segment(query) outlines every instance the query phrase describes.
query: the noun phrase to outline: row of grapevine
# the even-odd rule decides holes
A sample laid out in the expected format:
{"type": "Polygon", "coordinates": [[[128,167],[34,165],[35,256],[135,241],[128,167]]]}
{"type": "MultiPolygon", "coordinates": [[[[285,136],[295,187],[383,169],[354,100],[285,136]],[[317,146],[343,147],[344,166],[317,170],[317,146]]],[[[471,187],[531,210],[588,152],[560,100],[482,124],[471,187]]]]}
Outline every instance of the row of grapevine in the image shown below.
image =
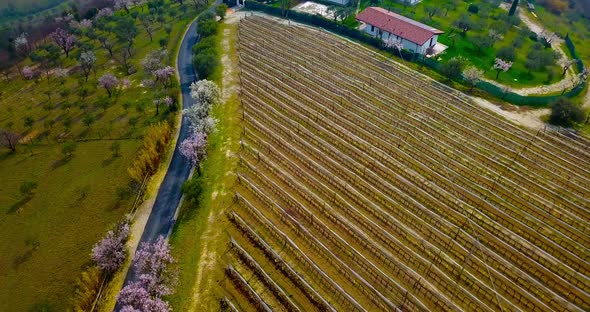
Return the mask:
{"type": "Polygon", "coordinates": [[[230,220],[248,240],[248,246],[262,252],[252,253],[231,237],[232,255],[252,273],[285,310],[298,311],[302,306],[287,295],[290,287],[298,288],[300,298],[320,310],[423,310],[467,311],[526,310],[534,311],[557,310],[582,311],[590,309],[590,195],[590,143],[582,138],[571,139],[553,131],[523,129],[481,109],[462,94],[357,45],[344,42],[327,33],[298,26],[288,26],[266,18],[249,17],[241,21],[238,37],[243,128],[236,200],[230,220]],[[285,280],[266,274],[262,263],[273,265],[285,280]]]}

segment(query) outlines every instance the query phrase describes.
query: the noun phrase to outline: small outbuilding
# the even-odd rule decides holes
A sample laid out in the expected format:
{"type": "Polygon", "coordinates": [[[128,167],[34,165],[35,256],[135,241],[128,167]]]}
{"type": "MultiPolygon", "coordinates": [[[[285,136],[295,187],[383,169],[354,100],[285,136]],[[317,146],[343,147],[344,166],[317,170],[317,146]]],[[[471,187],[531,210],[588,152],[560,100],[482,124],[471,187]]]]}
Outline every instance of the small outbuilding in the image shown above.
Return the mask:
{"type": "Polygon", "coordinates": [[[437,45],[438,35],[445,33],[435,28],[379,7],[368,7],[355,17],[361,23],[359,29],[373,36],[386,40],[395,40],[399,41],[404,49],[421,54],[426,54],[428,49],[437,45]]]}

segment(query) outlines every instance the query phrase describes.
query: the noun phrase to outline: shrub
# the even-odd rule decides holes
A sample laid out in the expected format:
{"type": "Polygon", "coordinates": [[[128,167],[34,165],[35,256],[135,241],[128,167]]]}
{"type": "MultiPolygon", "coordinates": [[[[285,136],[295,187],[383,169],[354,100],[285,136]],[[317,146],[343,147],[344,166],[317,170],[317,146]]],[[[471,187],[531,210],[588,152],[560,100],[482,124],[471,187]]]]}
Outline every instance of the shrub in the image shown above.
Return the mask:
{"type": "Polygon", "coordinates": [[[127,171],[131,178],[137,182],[141,183],[146,175],[152,175],[157,169],[161,160],[162,155],[169,140],[171,135],[171,129],[168,123],[163,122],[150,126],[146,131],[142,146],[131,166],[127,171]]]}
{"type": "Polygon", "coordinates": [[[216,53],[211,50],[206,50],[205,53],[201,53],[193,57],[193,64],[198,74],[199,78],[204,79],[209,77],[215,70],[219,63],[218,57],[216,53]]]}
{"type": "Polygon", "coordinates": [[[163,37],[159,39],[159,44],[161,48],[165,48],[168,44],[168,39],[167,37],[163,37]]]}
{"type": "Polygon", "coordinates": [[[216,50],[217,48],[217,42],[216,37],[212,36],[209,37],[203,38],[200,41],[194,45],[192,49],[194,54],[199,54],[207,50],[216,50]]]}
{"type": "Polygon", "coordinates": [[[216,13],[222,20],[225,17],[227,9],[228,9],[228,5],[226,4],[221,4],[216,7],[216,13]]]}
{"type": "Polygon", "coordinates": [[[100,288],[101,284],[101,274],[99,270],[96,266],[92,266],[82,273],[80,278],[77,283],[75,292],[73,297],[72,302],[73,311],[90,311],[100,288]]]}
{"type": "Polygon", "coordinates": [[[561,98],[551,105],[551,113],[549,117],[549,123],[560,126],[568,127],[572,127],[579,123],[584,122],[584,112],[581,107],[575,104],[569,100],[564,98],[561,98]]]}
{"type": "Polygon", "coordinates": [[[202,182],[200,178],[200,176],[196,176],[191,179],[187,180],[183,185],[182,187],[182,191],[188,201],[192,203],[198,203],[199,198],[202,192],[202,182]]]}
{"type": "Polygon", "coordinates": [[[29,196],[33,195],[34,190],[37,189],[38,185],[38,183],[33,181],[26,181],[22,183],[19,189],[20,192],[22,196],[29,196]]]}
{"type": "Polygon", "coordinates": [[[479,8],[478,6],[474,4],[470,4],[468,8],[468,12],[475,14],[477,14],[479,12],[479,8]]]}
{"type": "Polygon", "coordinates": [[[75,151],[77,147],[77,145],[75,142],[71,141],[63,144],[62,147],[61,151],[65,158],[66,157],[71,157],[75,151]]]}
{"type": "Polygon", "coordinates": [[[206,37],[211,36],[217,33],[218,23],[213,19],[208,19],[204,20],[199,20],[198,25],[197,32],[200,37],[206,37]]]}
{"type": "Polygon", "coordinates": [[[463,70],[463,63],[459,58],[455,57],[452,58],[446,62],[442,63],[440,67],[440,72],[449,79],[449,80],[454,79],[460,76],[463,70]]]}
{"type": "Polygon", "coordinates": [[[119,200],[123,200],[127,198],[131,195],[130,187],[120,186],[116,188],[117,199],[119,200]]]}
{"type": "Polygon", "coordinates": [[[510,61],[514,61],[515,59],[515,51],[514,47],[510,46],[506,46],[499,49],[496,55],[496,57],[504,60],[510,61]]]}

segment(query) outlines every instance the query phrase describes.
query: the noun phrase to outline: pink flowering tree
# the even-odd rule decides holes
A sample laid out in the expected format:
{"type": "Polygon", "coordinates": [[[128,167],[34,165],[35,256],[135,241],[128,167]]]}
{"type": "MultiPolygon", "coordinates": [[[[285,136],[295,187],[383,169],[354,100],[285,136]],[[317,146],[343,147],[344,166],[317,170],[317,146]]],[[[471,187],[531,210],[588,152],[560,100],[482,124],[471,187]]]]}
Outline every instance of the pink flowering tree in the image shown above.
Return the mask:
{"type": "Polygon", "coordinates": [[[120,268],[127,256],[127,251],[125,247],[125,244],[129,236],[129,222],[126,220],[119,223],[114,230],[109,231],[105,237],[94,246],[91,256],[93,261],[97,264],[101,272],[107,276],[110,276],[120,268]]]}
{"type": "Polygon", "coordinates": [[[132,4],[130,0],[114,0],[114,6],[115,10],[124,9],[128,14],[129,12],[129,8],[131,5],[132,4]]]}
{"type": "Polygon", "coordinates": [[[221,94],[220,90],[214,82],[204,79],[197,82],[193,82],[190,87],[191,91],[190,93],[191,97],[201,104],[206,103],[209,105],[213,105],[218,103],[221,98],[221,94]]]}
{"type": "Polygon", "coordinates": [[[107,7],[104,8],[99,10],[97,14],[95,15],[95,19],[98,19],[111,16],[113,15],[113,12],[111,8],[107,7]]]}
{"type": "Polygon", "coordinates": [[[512,66],[513,64],[514,63],[510,61],[506,61],[500,58],[496,58],[493,67],[493,69],[497,71],[496,80],[498,79],[500,73],[508,71],[512,66]]]}
{"type": "MultiPolygon", "coordinates": [[[[163,236],[159,236],[154,243],[149,243],[145,242],[141,244],[140,248],[136,253],[133,260],[133,266],[135,271],[140,274],[140,281],[142,275],[150,275],[155,279],[155,283],[161,285],[167,285],[172,286],[175,281],[175,273],[170,266],[176,262],[172,256],[170,246],[167,240],[163,236]]],[[[171,290],[157,293],[161,295],[166,295],[171,293],[171,290]]]]}
{"type": "Polygon", "coordinates": [[[22,32],[19,36],[15,38],[14,43],[15,50],[20,54],[23,55],[27,55],[30,51],[30,47],[27,33],[22,32]]]}
{"type": "Polygon", "coordinates": [[[172,76],[173,77],[175,73],[175,72],[174,68],[170,66],[166,66],[166,67],[161,68],[154,71],[154,75],[156,79],[156,81],[162,83],[162,84],[164,88],[168,88],[170,84],[172,76]]]}
{"type": "Polygon", "coordinates": [[[56,68],[53,72],[53,76],[57,78],[62,85],[64,84],[66,79],[68,76],[68,70],[63,68],[56,68]]]}
{"type": "Polygon", "coordinates": [[[121,88],[127,89],[131,87],[131,81],[129,79],[125,78],[121,80],[120,79],[120,84],[121,88]]]}
{"type": "Polygon", "coordinates": [[[15,152],[17,146],[22,138],[23,137],[19,134],[10,130],[6,129],[0,129],[0,146],[3,146],[9,149],[13,152],[15,152]]]}
{"type": "Polygon", "coordinates": [[[401,39],[397,39],[389,38],[385,40],[384,41],[384,46],[387,48],[399,50],[402,50],[403,48],[403,44],[401,39]]]}
{"type": "Polygon", "coordinates": [[[164,60],[168,54],[168,50],[162,49],[164,50],[155,50],[150,52],[142,59],[141,63],[144,69],[147,74],[154,74],[155,71],[164,67],[164,60]]]}
{"type": "Polygon", "coordinates": [[[50,36],[53,40],[64,52],[67,58],[69,55],[69,53],[75,46],[77,39],[76,37],[65,30],[61,28],[57,28],[54,32],[50,34],[50,36]]]}
{"type": "Polygon", "coordinates": [[[206,155],[207,139],[207,135],[202,132],[194,132],[193,134],[181,142],[179,149],[182,155],[189,159],[193,165],[199,166],[200,162],[205,159],[206,155]]]}
{"type": "Polygon", "coordinates": [[[88,80],[89,75],[97,60],[96,55],[93,51],[86,51],[81,53],[79,60],[80,66],[83,72],[85,78],[85,82],[89,81],[88,80]]]}
{"type": "Polygon", "coordinates": [[[164,105],[168,107],[170,107],[174,104],[174,100],[169,96],[168,96],[158,99],[156,99],[152,102],[155,104],[156,108],[157,109],[156,114],[159,114],[159,109],[160,105],[164,105]]]}
{"type": "Polygon", "coordinates": [[[133,282],[124,287],[117,297],[118,302],[122,305],[124,311],[151,311],[158,312],[171,311],[168,303],[162,300],[161,297],[171,294],[176,280],[176,274],[170,266],[176,262],[171,254],[170,246],[165,238],[161,236],[153,243],[142,243],[133,260],[133,267],[135,271],[139,276],[138,281],[133,282]]]}
{"type": "Polygon", "coordinates": [[[98,85],[105,88],[107,92],[109,97],[111,97],[114,90],[119,84],[119,79],[111,73],[107,73],[103,75],[98,79],[98,85]]]}
{"type": "Polygon", "coordinates": [[[27,66],[25,66],[22,70],[22,75],[26,80],[30,80],[34,78],[35,76],[35,72],[31,67],[27,66]]]}

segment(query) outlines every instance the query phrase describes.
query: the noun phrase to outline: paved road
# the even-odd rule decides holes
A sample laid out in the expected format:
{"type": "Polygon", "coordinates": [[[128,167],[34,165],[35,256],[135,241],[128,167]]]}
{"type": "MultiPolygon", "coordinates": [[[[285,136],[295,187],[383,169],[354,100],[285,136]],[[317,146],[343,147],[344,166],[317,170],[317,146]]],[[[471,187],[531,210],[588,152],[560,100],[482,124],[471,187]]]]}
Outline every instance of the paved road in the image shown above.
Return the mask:
{"type": "MultiPolygon", "coordinates": [[[[180,152],[178,148],[180,144],[189,134],[189,128],[188,123],[183,116],[179,135],[171,162],[167,172],[158,192],[154,205],[139,243],[154,241],[161,235],[166,237],[171,231],[175,222],[174,217],[182,195],[181,190],[182,185],[187,179],[190,173],[191,168],[191,164],[180,152]]],[[[180,77],[181,89],[183,97],[182,106],[184,110],[194,104],[190,96],[190,84],[198,79],[192,64],[192,47],[197,41],[197,22],[193,21],[181,44],[179,52],[177,66],[180,77]]],[[[131,267],[125,279],[124,286],[137,278],[131,267]]],[[[208,11],[213,10],[221,1],[217,0],[215,4],[208,11]]],[[[119,311],[121,307],[117,304],[114,311],[119,311]]]]}

